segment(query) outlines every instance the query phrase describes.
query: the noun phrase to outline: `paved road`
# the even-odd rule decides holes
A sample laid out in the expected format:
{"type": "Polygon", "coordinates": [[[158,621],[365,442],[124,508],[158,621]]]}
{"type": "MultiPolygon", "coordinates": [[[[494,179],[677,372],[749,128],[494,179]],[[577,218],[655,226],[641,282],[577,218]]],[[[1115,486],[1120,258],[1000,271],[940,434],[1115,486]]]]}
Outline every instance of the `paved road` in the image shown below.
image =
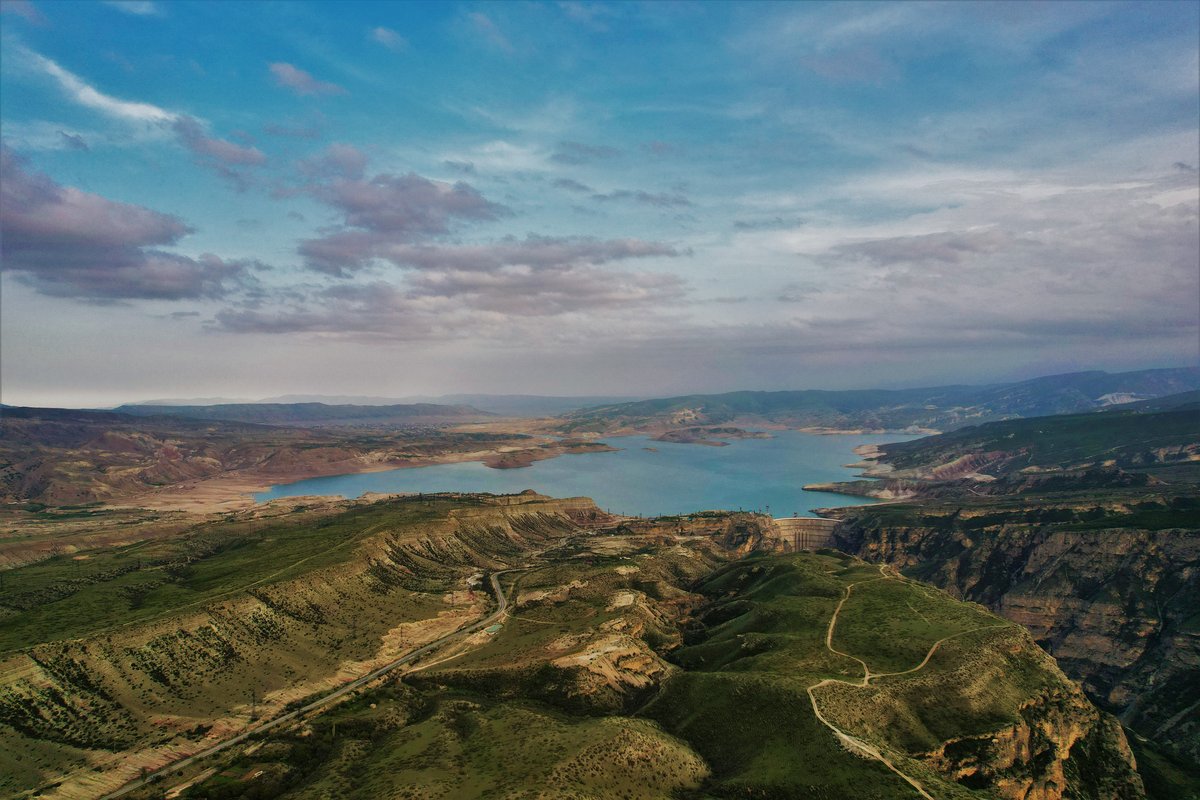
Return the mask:
{"type": "Polygon", "coordinates": [[[497,600],[497,608],[491,615],[419,648],[369,673],[302,707],[248,729],[238,735],[185,758],[173,762],[127,784],[115,791],[103,796],[101,800],[121,797],[136,789],[141,788],[164,774],[180,769],[240,743],[251,736],[275,728],[328,704],[375,680],[398,667],[409,663],[451,642],[468,636],[500,620],[507,611],[508,601],[502,590],[499,578],[504,575],[526,571],[530,568],[514,568],[491,573],[490,582],[497,600]]]}

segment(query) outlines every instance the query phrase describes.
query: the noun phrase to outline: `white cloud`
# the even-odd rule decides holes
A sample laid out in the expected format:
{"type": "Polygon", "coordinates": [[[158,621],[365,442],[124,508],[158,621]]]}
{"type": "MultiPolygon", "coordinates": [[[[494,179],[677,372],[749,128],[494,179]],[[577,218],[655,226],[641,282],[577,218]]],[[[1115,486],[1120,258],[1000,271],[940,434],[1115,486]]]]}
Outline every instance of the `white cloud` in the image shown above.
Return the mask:
{"type": "Polygon", "coordinates": [[[138,16],[160,16],[163,12],[161,7],[151,0],[105,0],[105,4],[116,9],[128,14],[138,16]]]}
{"type": "Polygon", "coordinates": [[[371,29],[368,34],[369,38],[373,41],[395,52],[401,52],[407,49],[409,45],[407,39],[394,30],[380,26],[371,29]]]}
{"type": "Polygon", "coordinates": [[[54,79],[65,92],[81,105],[91,108],[111,117],[139,123],[167,123],[173,121],[177,115],[152,104],[119,99],[103,93],[89,85],[77,76],[54,61],[26,48],[22,48],[24,55],[40,70],[54,79]]]}

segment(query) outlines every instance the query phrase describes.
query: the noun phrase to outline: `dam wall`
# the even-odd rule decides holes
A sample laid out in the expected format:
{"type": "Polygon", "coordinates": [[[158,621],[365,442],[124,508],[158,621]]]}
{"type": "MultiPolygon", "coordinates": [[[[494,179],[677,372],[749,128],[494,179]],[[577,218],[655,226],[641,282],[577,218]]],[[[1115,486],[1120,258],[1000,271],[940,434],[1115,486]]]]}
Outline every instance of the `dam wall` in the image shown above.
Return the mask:
{"type": "Polygon", "coordinates": [[[832,533],[839,521],[820,518],[792,518],[774,518],[773,534],[780,549],[786,552],[812,551],[817,549],[834,547],[832,533]]]}

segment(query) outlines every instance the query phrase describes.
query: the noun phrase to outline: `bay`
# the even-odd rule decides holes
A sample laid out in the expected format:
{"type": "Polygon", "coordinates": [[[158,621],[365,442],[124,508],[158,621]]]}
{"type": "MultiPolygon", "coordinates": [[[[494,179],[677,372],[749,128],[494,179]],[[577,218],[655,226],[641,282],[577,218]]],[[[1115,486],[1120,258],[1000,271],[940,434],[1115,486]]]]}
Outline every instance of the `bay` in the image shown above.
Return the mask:
{"type": "Polygon", "coordinates": [[[257,501],[315,495],[355,498],[369,492],[386,493],[483,492],[506,494],[530,489],[555,497],[590,496],[601,508],[620,514],[650,516],[689,513],[704,510],[757,510],[777,516],[808,515],[814,508],[858,505],[875,501],[846,495],[802,490],[803,485],[852,479],[858,471],[843,466],[859,460],[852,449],[863,444],[880,444],[916,438],[901,434],[821,435],[782,430],[769,439],[734,440],[724,447],[658,442],[644,436],[622,436],[604,440],[618,451],[565,455],[516,469],[497,470],[474,461],[323,477],[274,486],[254,496],[257,501]]]}

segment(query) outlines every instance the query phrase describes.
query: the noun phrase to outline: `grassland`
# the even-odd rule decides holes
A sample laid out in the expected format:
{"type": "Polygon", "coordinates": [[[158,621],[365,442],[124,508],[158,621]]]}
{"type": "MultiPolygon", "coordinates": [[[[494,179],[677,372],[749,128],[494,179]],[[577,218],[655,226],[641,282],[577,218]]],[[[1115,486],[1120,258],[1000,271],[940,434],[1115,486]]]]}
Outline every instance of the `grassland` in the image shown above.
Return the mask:
{"type": "MultiPolygon", "coordinates": [[[[269,737],[188,790],[184,798],[376,798],[732,798],[736,797],[907,798],[918,796],[912,786],[884,764],[850,751],[814,712],[807,690],[832,678],[816,690],[822,710],[837,726],[888,754],[891,763],[942,799],[987,797],[937,771],[928,757],[949,739],[991,735],[1029,725],[1028,708],[1051,694],[1062,707],[1090,709],[1025,634],[981,609],[841,554],[826,553],[729,560],[710,538],[681,536],[655,547],[636,535],[594,536],[519,577],[508,617],[498,629],[290,732],[269,737]],[[831,619],[841,602],[841,611],[827,648],[831,619]],[[866,686],[856,685],[864,679],[864,661],[874,676],[866,686]]],[[[1031,787],[1048,776],[1020,762],[1007,767],[1031,787]]],[[[1043,743],[1040,765],[1057,763],[1052,744],[1043,743]]],[[[975,768],[976,790],[996,777],[975,768]]]]}

